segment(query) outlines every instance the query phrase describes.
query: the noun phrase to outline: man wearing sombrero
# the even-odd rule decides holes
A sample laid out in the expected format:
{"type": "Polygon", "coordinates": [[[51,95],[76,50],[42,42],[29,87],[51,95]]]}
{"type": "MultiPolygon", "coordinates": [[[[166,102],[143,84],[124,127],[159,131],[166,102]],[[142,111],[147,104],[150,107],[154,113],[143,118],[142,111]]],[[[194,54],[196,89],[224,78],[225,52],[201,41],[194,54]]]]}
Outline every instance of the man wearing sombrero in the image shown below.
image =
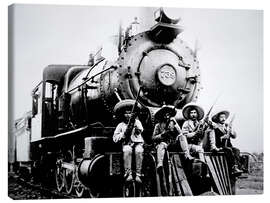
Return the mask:
{"type": "Polygon", "coordinates": [[[228,110],[217,111],[212,117],[212,120],[215,124],[210,132],[208,137],[209,141],[208,143],[207,141],[205,148],[206,150],[215,151],[224,151],[227,159],[230,171],[233,176],[236,176],[241,175],[242,171],[238,167],[240,164],[240,150],[232,146],[230,139],[231,138],[235,139],[237,135],[235,131],[233,130],[231,126],[226,123],[225,123],[228,118],[230,114],[228,110]]]}
{"type": "Polygon", "coordinates": [[[158,121],[155,126],[153,133],[152,140],[156,143],[157,155],[157,168],[159,168],[163,165],[163,161],[165,153],[168,147],[169,148],[175,148],[179,149],[181,148],[185,155],[186,160],[187,159],[192,159],[192,158],[189,153],[188,146],[186,138],[182,135],[181,129],[176,121],[173,117],[176,115],[176,111],[174,107],[170,106],[166,105],[168,106],[164,106],[158,110],[155,114],[155,120],[157,120],[158,121]]]}
{"type": "Polygon", "coordinates": [[[186,105],[183,108],[182,112],[183,116],[186,120],[183,124],[182,129],[183,134],[187,139],[190,152],[193,152],[198,153],[199,159],[204,162],[205,162],[204,155],[204,151],[202,145],[203,136],[201,136],[205,133],[199,130],[200,121],[203,119],[204,115],[204,110],[198,105],[194,103],[190,103],[186,105]]]}
{"type": "MultiPolygon", "coordinates": [[[[141,174],[143,155],[143,150],[144,152],[143,145],[144,141],[142,136],[141,134],[143,131],[143,127],[140,121],[136,117],[134,127],[131,132],[131,134],[127,141],[124,143],[122,148],[123,152],[123,156],[125,173],[124,177],[126,178],[126,181],[131,181],[133,177],[132,176],[131,168],[132,160],[132,153],[134,147],[136,166],[136,174],[135,181],[140,182],[141,182],[141,174]]],[[[120,142],[126,139],[126,136],[125,131],[126,133],[128,123],[131,116],[131,111],[133,106],[135,102],[134,100],[127,99],[117,103],[114,108],[114,111],[117,116],[122,120],[117,126],[114,132],[113,139],[114,143],[120,142]]],[[[141,107],[139,104],[137,111],[141,107]]]]}

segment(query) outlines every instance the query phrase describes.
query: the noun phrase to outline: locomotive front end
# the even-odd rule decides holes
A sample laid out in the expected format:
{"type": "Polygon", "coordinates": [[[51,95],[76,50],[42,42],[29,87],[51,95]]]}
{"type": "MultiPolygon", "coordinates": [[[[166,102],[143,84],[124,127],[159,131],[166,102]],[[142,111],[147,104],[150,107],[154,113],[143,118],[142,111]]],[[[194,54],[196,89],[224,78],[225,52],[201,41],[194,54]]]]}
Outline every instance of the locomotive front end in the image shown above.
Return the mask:
{"type": "Polygon", "coordinates": [[[176,105],[179,109],[188,102],[196,100],[200,89],[200,74],[198,62],[196,58],[196,53],[189,48],[177,35],[183,31],[183,28],[175,24],[179,21],[170,19],[166,21],[162,18],[158,18],[158,23],[152,27],[149,31],[143,32],[129,38],[126,43],[119,57],[118,62],[119,66],[118,71],[121,92],[125,98],[135,98],[140,86],[142,89],[141,100],[146,106],[159,107],[165,104],[168,105],[176,105]]]}

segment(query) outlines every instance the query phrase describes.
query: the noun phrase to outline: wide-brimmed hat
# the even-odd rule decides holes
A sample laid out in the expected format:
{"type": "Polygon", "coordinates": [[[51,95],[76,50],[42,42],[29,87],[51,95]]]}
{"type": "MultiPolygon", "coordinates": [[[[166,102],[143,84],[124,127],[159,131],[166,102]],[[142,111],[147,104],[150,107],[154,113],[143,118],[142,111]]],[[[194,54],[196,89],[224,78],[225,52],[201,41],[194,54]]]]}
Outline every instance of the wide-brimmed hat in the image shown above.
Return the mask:
{"type": "Polygon", "coordinates": [[[220,110],[222,111],[217,111],[212,117],[212,121],[216,123],[220,121],[217,120],[219,119],[219,115],[221,114],[225,114],[226,119],[229,117],[230,113],[229,111],[225,110],[220,110]]]}
{"type": "MultiPolygon", "coordinates": [[[[133,105],[134,107],[135,101],[136,100],[128,99],[124,99],[126,100],[119,101],[115,106],[113,110],[115,113],[116,114],[120,114],[124,112],[126,110],[132,110],[133,105]]],[[[138,102],[137,108],[141,109],[142,107],[138,102]]]]}
{"type": "Polygon", "coordinates": [[[204,117],[204,110],[198,105],[194,103],[190,103],[186,104],[183,108],[182,112],[183,116],[186,120],[190,119],[189,117],[191,116],[189,115],[191,110],[195,109],[197,111],[198,117],[197,119],[200,120],[204,117]]]}
{"type": "Polygon", "coordinates": [[[154,118],[157,120],[161,120],[163,119],[165,114],[169,113],[171,117],[175,116],[177,112],[175,108],[173,107],[175,106],[169,105],[165,105],[163,106],[155,113],[154,118]]]}

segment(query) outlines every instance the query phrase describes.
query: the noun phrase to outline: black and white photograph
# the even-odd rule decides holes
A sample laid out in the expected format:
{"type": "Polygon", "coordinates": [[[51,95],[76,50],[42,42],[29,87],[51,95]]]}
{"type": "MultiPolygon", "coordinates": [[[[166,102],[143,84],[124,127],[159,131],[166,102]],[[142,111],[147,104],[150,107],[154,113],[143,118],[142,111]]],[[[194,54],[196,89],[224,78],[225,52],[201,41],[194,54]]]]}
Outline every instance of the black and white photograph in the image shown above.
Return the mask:
{"type": "Polygon", "coordinates": [[[166,197],[187,196],[264,195],[264,183],[263,74],[263,23],[264,11],[259,9],[184,8],[159,5],[155,7],[33,4],[11,4],[8,8],[8,197],[15,200],[49,199],[166,197]]]}

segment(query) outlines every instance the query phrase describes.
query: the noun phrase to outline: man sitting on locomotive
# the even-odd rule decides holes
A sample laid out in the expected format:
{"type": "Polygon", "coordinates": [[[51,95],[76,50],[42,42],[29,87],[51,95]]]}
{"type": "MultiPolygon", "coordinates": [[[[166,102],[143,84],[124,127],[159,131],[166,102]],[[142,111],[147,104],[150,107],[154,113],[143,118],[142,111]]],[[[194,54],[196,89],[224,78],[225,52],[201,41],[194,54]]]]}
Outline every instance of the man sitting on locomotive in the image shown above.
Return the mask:
{"type": "Polygon", "coordinates": [[[166,150],[171,148],[180,147],[184,153],[186,159],[192,159],[194,158],[190,156],[187,142],[186,137],[182,135],[181,129],[177,122],[173,117],[176,115],[176,111],[173,106],[165,106],[158,110],[155,114],[155,120],[158,120],[158,123],[156,123],[153,133],[152,139],[157,145],[156,144],[157,154],[157,168],[159,168],[163,165],[163,161],[166,150]]]}
{"type": "Polygon", "coordinates": [[[187,139],[190,152],[193,152],[198,153],[199,159],[204,162],[205,162],[204,155],[204,151],[202,146],[204,137],[204,132],[201,131],[200,127],[202,120],[204,116],[204,110],[199,106],[193,103],[186,104],[183,108],[182,112],[183,116],[186,120],[183,124],[182,128],[182,132],[184,136],[186,136],[187,139]]]}
{"type": "MultiPolygon", "coordinates": [[[[125,173],[124,177],[125,177],[127,182],[132,180],[132,173],[131,169],[132,159],[132,152],[134,147],[136,166],[136,174],[135,181],[140,182],[141,182],[141,173],[143,157],[143,150],[144,152],[143,145],[144,141],[142,136],[141,134],[144,130],[142,125],[138,118],[136,117],[134,125],[134,128],[132,129],[130,137],[126,138],[126,133],[130,117],[135,115],[131,115],[132,108],[135,102],[134,100],[124,100],[119,102],[115,105],[114,110],[115,114],[121,118],[122,122],[119,123],[114,131],[113,140],[116,143],[122,141],[123,143],[122,149],[123,153],[123,157],[125,173]]],[[[140,106],[136,109],[137,112],[140,107],[140,106]]]]}
{"type": "Polygon", "coordinates": [[[237,135],[235,131],[233,130],[231,125],[225,123],[228,118],[231,112],[224,110],[223,111],[219,111],[215,114],[212,117],[212,122],[214,123],[208,133],[204,148],[206,149],[204,150],[215,152],[220,151],[224,151],[227,159],[230,171],[233,176],[237,176],[241,175],[242,171],[238,167],[240,164],[240,150],[232,146],[230,139],[231,138],[235,139],[237,135]]]}

